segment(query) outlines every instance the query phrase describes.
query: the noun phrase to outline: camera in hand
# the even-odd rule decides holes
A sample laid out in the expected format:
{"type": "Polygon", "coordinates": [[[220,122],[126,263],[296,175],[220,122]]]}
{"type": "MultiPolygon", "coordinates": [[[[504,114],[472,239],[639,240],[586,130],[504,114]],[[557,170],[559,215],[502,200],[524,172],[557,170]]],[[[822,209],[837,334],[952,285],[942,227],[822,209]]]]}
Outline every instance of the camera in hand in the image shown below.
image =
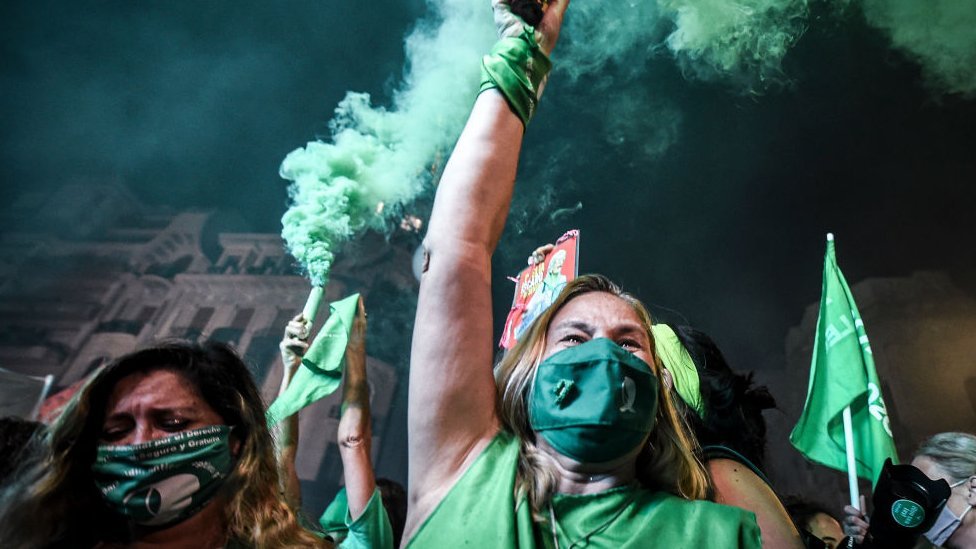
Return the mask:
{"type": "Polygon", "coordinates": [[[932,480],[919,469],[911,465],[893,465],[890,459],[887,459],[877,482],[872,499],[874,510],[870,518],[870,527],[861,548],[880,549],[908,549],[914,546],[920,536],[931,528],[950,495],[950,487],[944,479],[932,480]]]}

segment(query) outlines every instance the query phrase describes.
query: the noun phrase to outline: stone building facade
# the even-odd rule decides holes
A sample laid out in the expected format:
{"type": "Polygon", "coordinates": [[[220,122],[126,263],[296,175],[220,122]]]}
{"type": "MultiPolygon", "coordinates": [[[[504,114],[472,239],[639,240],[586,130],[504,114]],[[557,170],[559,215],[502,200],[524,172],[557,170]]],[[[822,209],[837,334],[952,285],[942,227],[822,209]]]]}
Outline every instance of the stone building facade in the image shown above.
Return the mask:
{"type": "MultiPolygon", "coordinates": [[[[67,185],[53,195],[24,195],[8,207],[2,218],[4,230],[0,239],[0,367],[32,375],[54,374],[56,387],[63,388],[83,379],[105,361],[164,338],[190,339],[211,338],[231,343],[245,359],[268,403],[277,395],[282,366],[277,347],[287,321],[300,312],[309,291],[308,281],[296,274],[292,259],[286,254],[279,235],[235,232],[236,217],[215,212],[172,212],[144,206],[119,183],[81,182],[67,185]]],[[[307,506],[312,513],[322,509],[338,487],[342,474],[335,440],[340,406],[338,393],[306,409],[301,416],[301,442],[297,465],[307,506]]],[[[370,355],[367,366],[372,398],[374,459],[381,474],[403,481],[405,476],[405,436],[399,432],[403,418],[390,416],[405,413],[405,388],[398,367],[370,355]],[[396,435],[387,443],[389,425],[396,435]]],[[[378,282],[408,291],[415,287],[409,246],[379,239],[362,245],[336,263],[325,300],[337,299],[357,290],[368,300],[371,288],[378,282]]]]}

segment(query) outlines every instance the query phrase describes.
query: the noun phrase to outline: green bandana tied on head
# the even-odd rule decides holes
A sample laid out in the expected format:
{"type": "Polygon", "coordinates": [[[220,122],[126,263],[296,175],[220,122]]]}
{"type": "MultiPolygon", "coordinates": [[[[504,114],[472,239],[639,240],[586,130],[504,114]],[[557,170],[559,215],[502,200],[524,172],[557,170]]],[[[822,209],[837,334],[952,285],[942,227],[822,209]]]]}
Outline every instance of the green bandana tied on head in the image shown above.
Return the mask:
{"type": "Polygon", "coordinates": [[[698,371],[690,355],[670,326],[663,324],[656,324],[651,326],[655,344],[655,351],[665,367],[671,374],[675,390],[684,402],[697,413],[700,417],[704,417],[704,404],[701,397],[700,382],[698,371]]]}
{"type": "Polygon", "coordinates": [[[182,521],[200,510],[215,496],[223,482],[234,468],[229,445],[230,426],[216,425],[188,431],[136,445],[99,445],[92,470],[95,483],[109,507],[139,524],[151,526],[162,526],[182,521]]]}

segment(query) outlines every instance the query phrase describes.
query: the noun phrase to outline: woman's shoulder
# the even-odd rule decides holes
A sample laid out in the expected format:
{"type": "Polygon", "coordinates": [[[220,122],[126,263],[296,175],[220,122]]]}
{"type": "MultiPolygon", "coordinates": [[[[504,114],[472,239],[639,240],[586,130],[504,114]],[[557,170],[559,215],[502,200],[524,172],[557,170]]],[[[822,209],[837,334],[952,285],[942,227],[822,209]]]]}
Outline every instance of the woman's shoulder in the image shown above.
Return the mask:
{"type": "Polygon", "coordinates": [[[700,546],[753,548],[758,549],[761,545],[760,531],[754,514],[742,509],[703,500],[689,500],[666,492],[643,490],[638,499],[636,513],[644,517],[646,521],[646,531],[652,532],[656,540],[675,539],[675,546],[700,546]]]}
{"type": "Polygon", "coordinates": [[[503,429],[498,431],[461,474],[446,490],[422,521],[416,531],[409,538],[408,546],[416,547],[441,546],[444,540],[474,540],[493,539],[503,535],[514,528],[515,505],[514,486],[520,441],[518,437],[503,429]],[[485,521],[483,516],[492,516],[493,520],[485,521]]]}
{"type": "Polygon", "coordinates": [[[715,520],[723,520],[731,522],[755,521],[754,514],[743,509],[705,500],[692,500],[680,497],[667,492],[659,491],[642,490],[638,501],[642,506],[659,508],[663,512],[692,516],[708,517],[715,520]]]}
{"type": "Polygon", "coordinates": [[[747,465],[732,459],[721,458],[708,460],[706,464],[715,494],[716,502],[751,508],[763,504],[781,507],[779,500],[766,479],[747,465]]]}

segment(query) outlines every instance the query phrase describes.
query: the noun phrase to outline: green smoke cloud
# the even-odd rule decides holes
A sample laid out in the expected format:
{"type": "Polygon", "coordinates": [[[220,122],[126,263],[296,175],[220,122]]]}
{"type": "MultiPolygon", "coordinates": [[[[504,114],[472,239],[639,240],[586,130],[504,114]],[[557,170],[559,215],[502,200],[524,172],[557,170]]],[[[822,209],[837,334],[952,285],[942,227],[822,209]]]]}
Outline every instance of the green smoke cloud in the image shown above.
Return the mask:
{"type": "Polygon", "coordinates": [[[368,94],[350,92],[340,103],[330,124],[331,142],[315,141],[288,154],[280,168],[280,176],[292,182],[289,187],[290,206],[282,219],[282,235],[290,252],[301,264],[314,285],[325,285],[338,246],[359,231],[369,228],[383,229],[386,220],[417,195],[430,180],[429,164],[456,140],[477,91],[480,58],[495,40],[490,8],[483,4],[466,0],[439,0],[430,3],[431,16],[418,24],[406,39],[407,71],[389,109],[372,105],[368,94]]]}
{"type": "Polygon", "coordinates": [[[808,11],[808,0],[661,0],[642,2],[603,2],[591,0],[572,4],[566,23],[566,32],[570,43],[558,53],[560,57],[571,60],[571,66],[556,65],[573,79],[601,72],[609,63],[625,68],[635,75],[643,72],[644,63],[665,48],[675,59],[687,77],[710,81],[726,81],[748,91],[760,91],[782,80],[781,63],[788,51],[804,33],[808,11]]]}
{"type": "MultiPolygon", "coordinates": [[[[369,95],[350,92],[340,104],[330,125],[331,141],[313,141],[287,155],[281,166],[280,175],[292,182],[289,188],[291,206],[282,218],[284,241],[316,286],[324,283],[339,245],[363,229],[380,229],[431,182],[429,166],[440,155],[446,155],[463,126],[478,87],[480,59],[495,39],[489,2],[465,0],[430,0],[431,16],[420,23],[406,40],[408,70],[388,109],[372,105],[369,95]]],[[[568,85],[593,86],[585,77],[603,74],[612,63],[620,87],[647,71],[646,63],[666,46],[689,76],[707,79],[729,77],[732,81],[767,82],[802,29],[807,0],[670,0],[618,2],[591,0],[575,3],[566,18],[565,43],[556,54],[557,73],[569,77],[568,85]]],[[[603,116],[608,141],[644,141],[646,155],[660,156],[678,137],[681,116],[665,102],[643,92],[618,94],[603,116]]]]}
{"type": "Polygon", "coordinates": [[[575,81],[588,76],[604,74],[608,65],[613,65],[617,72],[625,75],[635,76],[644,73],[644,65],[654,54],[656,45],[660,37],[658,8],[654,1],[637,1],[615,2],[604,0],[585,0],[572,3],[568,10],[556,55],[555,71],[575,81]]]}
{"type": "Polygon", "coordinates": [[[888,33],[893,46],[921,65],[929,85],[936,90],[945,93],[957,93],[967,97],[976,96],[976,3],[971,0],[863,0],[862,7],[867,23],[888,33]]]}
{"type": "Polygon", "coordinates": [[[781,65],[783,59],[805,30],[808,10],[807,0],[657,0],[662,16],[670,19],[675,27],[664,41],[686,74],[706,80],[719,78],[730,79],[751,91],[759,91],[782,80],[781,65]]]}

